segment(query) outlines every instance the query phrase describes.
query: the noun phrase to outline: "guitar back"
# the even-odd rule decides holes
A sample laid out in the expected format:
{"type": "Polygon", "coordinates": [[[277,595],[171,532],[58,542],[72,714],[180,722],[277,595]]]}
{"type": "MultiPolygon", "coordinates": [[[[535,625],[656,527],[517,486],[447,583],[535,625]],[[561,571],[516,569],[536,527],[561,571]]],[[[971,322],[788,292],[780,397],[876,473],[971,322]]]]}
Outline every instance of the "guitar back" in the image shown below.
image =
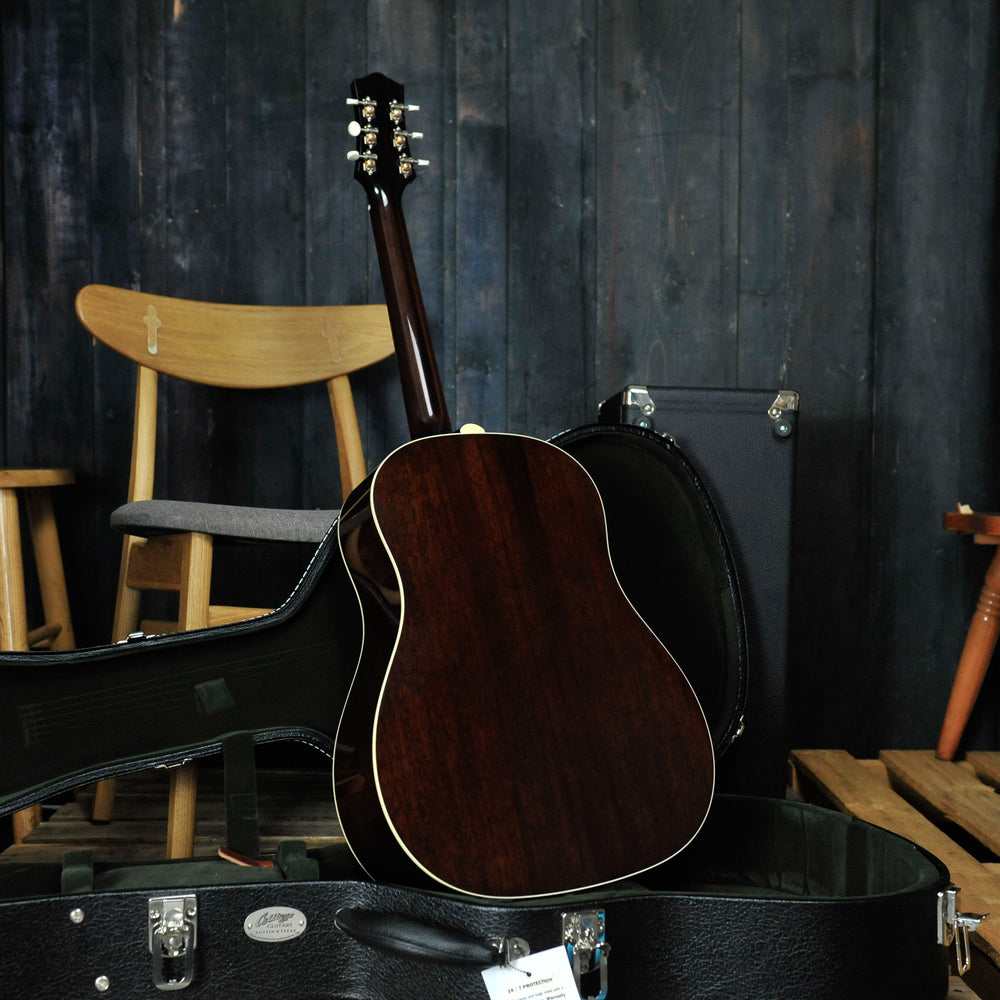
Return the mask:
{"type": "Polygon", "coordinates": [[[365,651],[341,722],[334,775],[354,792],[336,797],[344,832],[363,865],[377,878],[411,881],[416,869],[451,889],[483,896],[514,898],[578,890],[638,873],[676,854],[697,834],[711,804],[715,758],[704,715],[681,669],[635,612],[613,575],[600,496],[586,471],[562,450],[539,440],[513,435],[460,434],[421,438],[397,450],[380,465],[367,492],[342,519],[341,545],[364,607],[365,651]]]}

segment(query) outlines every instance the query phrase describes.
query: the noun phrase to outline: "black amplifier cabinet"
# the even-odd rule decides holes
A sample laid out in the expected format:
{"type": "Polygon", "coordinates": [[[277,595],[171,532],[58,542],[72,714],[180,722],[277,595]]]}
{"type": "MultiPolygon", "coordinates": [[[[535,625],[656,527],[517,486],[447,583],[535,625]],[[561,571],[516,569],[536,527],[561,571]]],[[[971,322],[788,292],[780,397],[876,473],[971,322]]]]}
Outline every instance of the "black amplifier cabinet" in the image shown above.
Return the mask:
{"type": "Polygon", "coordinates": [[[673,438],[701,478],[715,504],[729,540],[737,570],[747,626],[749,685],[743,732],[719,762],[719,788],[723,791],[783,796],[785,786],[789,731],[786,694],[789,573],[793,486],[799,395],[794,391],[667,387],[630,385],[600,405],[599,422],[640,425],[673,438]]]}

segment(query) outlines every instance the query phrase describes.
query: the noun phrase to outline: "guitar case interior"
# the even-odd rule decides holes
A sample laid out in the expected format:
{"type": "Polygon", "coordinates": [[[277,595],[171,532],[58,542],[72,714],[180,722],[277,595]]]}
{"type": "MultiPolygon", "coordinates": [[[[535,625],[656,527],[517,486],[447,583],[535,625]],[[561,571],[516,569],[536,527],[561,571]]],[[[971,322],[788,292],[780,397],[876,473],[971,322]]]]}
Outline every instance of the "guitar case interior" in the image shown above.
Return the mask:
{"type": "MultiPolygon", "coordinates": [[[[698,836],[680,855],[636,878],[580,893],[501,903],[420,887],[379,884],[367,879],[344,844],[309,852],[297,841],[283,844],[268,868],[239,866],[218,858],[148,864],[95,864],[87,851],[69,851],[60,864],[0,860],[0,977],[21,995],[42,998],[98,996],[155,997],[172,990],[192,998],[351,998],[355,1000],[488,1000],[485,969],[516,977],[505,996],[553,998],[572,995],[506,966],[557,948],[565,951],[580,997],[634,1000],[645,997],[793,1000],[936,1000],[947,993],[954,896],[942,864],[907,840],[841,814],[777,797],[718,794],[698,836]]],[[[686,670],[709,719],[717,757],[737,752],[750,684],[743,606],[725,528],[700,478],[678,445],[645,427],[607,423],[576,429],[554,439],[590,471],[606,503],[612,559],[624,591],[686,670]]],[[[228,751],[227,844],[253,851],[252,740],[284,734],[322,744],[312,717],[300,727],[289,717],[267,728],[254,719],[245,731],[206,736],[195,752],[223,743],[228,751]]],[[[252,663],[255,643],[267,657],[280,656],[281,641],[312,650],[322,632],[308,596],[326,590],[321,554],[273,633],[219,630],[222,649],[239,663],[252,663]],[[296,629],[298,615],[310,620],[307,643],[296,629]]],[[[15,748],[0,767],[0,808],[9,812],[57,786],[37,761],[22,769],[15,748]]],[[[212,639],[194,647],[144,640],[149,651],[195,649],[210,662],[212,639]]],[[[107,763],[106,774],[148,765],[133,748],[124,758],[107,763]]],[[[208,663],[191,673],[188,683],[205,686],[208,663]]],[[[333,677],[327,687],[339,698],[347,678],[333,677]]],[[[174,747],[159,759],[175,760],[193,749],[174,747]]],[[[593,822],[601,823],[602,802],[593,802],[593,822]]],[[[580,780],[586,781],[587,759],[580,759],[580,780]]]]}

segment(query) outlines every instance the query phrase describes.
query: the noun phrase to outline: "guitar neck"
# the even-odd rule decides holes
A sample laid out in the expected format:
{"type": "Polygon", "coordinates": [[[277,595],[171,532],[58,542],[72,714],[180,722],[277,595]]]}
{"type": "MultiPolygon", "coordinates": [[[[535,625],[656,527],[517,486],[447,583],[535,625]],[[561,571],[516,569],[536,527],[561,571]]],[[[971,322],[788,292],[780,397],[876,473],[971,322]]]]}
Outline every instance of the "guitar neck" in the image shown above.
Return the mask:
{"type": "Polygon", "coordinates": [[[401,380],[401,385],[411,438],[448,432],[452,429],[428,328],[419,284],[414,264],[404,217],[398,202],[381,198],[377,189],[369,198],[370,216],[401,380]]]}
{"type": "Polygon", "coordinates": [[[422,135],[407,129],[404,112],[418,109],[403,102],[403,86],[377,72],[353,82],[350,103],[356,110],[356,119],[349,130],[358,140],[358,148],[348,156],[356,164],[355,177],[365,188],[397,358],[410,433],[413,438],[449,432],[451,427],[431,340],[401,204],[402,190],[414,179],[417,160],[410,155],[409,141],[422,135]]]}

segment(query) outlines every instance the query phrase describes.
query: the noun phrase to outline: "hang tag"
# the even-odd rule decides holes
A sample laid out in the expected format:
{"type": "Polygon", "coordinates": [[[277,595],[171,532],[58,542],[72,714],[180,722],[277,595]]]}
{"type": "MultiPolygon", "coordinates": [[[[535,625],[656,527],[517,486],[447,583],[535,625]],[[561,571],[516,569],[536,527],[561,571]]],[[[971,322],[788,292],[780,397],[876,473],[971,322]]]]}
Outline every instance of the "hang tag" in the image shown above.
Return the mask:
{"type": "Polygon", "coordinates": [[[481,972],[491,1000],[581,1000],[564,947],[558,947],[521,958],[506,966],[494,966],[481,972]]]}

